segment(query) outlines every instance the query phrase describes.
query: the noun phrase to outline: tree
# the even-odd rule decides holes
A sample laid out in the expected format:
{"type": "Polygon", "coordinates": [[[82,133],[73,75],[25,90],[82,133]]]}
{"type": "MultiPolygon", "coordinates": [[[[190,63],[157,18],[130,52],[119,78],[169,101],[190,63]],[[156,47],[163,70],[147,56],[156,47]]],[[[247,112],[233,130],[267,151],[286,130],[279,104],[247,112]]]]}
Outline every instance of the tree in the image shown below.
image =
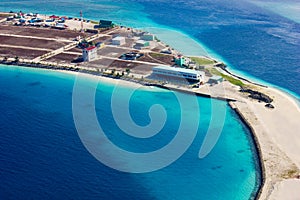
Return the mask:
{"type": "Polygon", "coordinates": [[[125,68],[127,69],[125,70],[128,76],[129,72],[130,74],[130,69],[129,68],[125,68]]]}
{"type": "Polygon", "coordinates": [[[17,56],[16,55],[15,60],[16,63],[19,62],[19,57],[17,56]]]}
{"type": "Polygon", "coordinates": [[[111,71],[111,75],[114,75],[115,71],[115,69],[112,69],[111,71]]]}

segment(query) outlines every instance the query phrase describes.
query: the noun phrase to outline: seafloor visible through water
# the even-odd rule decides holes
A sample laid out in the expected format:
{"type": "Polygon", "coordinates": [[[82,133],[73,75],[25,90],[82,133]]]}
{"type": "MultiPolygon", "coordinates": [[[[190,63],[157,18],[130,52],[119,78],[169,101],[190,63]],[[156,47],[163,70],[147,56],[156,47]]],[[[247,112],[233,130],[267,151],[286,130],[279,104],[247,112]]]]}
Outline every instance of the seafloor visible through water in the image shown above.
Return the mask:
{"type": "MultiPolygon", "coordinates": [[[[186,102],[191,98],[196,98],[197,103],[184,110],[185,123],[183,129],[186,135],[193,134],[190,128],[196,124],[199,128],[192,144],[184,154],[170,166],[150,173],[138,174],[120,172],[105,166],[98,161],[86,150],[81,141],[76,130],[72,113],[72,99],[75,76],[46,70],[7,66],[0,66],[0,107],[1,111],[0,126],[0,178],[2,183],[0,187],[0,199],[25,199],[47,198],[92,199],[234,199],[247,199],[256,192],[260,183],[260,174],[257,157],[249,131],[225,102],[208,98],[185,96],[186,102]],[[211,152],[206,157],[199,159],[198,153],[208,130],[217,131],[221,127],[222,132],[219,140],[211,152]],[[195,113],[195,108],[199,106],[200,113],[195,113]],[[220,119],[226,114],[224,122],[220,119]],[[200,115],[200,123],[196,121],[200,115]]],[[[160,149],[173,140],[181,123],[181,107],[174,93],[167,90],[143,87],[135,91],[131,98],[129,107],[132,118],[138,125],[145,126],[151,122],[147,112],[153,104],[159,104],[163,106],[167,114],[167,120],[161,131],[153,137],[146,139],[138,139],[124,134],[116,124],[112,114],[122,115],[124,113],[112,113],[111,100],[115,85],[104,82],[99,82],[95,100],[95,108],[89,102],[78,105],[80,110],[95,109],[97,114],[99,123],[109,139],[121,148],[129,151],[143,153],[160,149]]],[[[87,124],[81,129],[93,139],[94,134],[99,134],[94,128],[94,124],[87,124]]],[[[122,94],[118,95],[118,106],[124,106],[126,97],[121,95],[132,87],[118,86],[122,88],[122,94]]],[[[104,152],[111,152],[106,143],[99,141],[99,149],[104,152]]],[[[120,162],[117,155],[111,154],[110,159],[115,161],[119,165],[127,164],[120,162]]],[[[87,90],[90,82],[96,81],[87,79],[84,83],[87,90]]],[[[132,166],[141,165],[137,160],[128,164],[132,166]]]]}

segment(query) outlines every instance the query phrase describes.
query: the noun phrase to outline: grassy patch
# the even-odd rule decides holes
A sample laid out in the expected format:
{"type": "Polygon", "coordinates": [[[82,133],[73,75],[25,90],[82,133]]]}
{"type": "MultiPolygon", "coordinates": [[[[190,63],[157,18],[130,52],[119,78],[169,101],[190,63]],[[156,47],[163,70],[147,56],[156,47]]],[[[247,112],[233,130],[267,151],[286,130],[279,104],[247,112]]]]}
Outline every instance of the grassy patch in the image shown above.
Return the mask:
{"type": "Polygon", "coordinates": [[[91,20],[90,22],[93,24],[99,24],[99,22],[91,20]]]}
{"type": "Polygon", "coordinates": [[[156,53],[149,53],[150,56],[154,58],[159,58],[164,57],[167,55],[156,53]]]}
{"type": "Polygon", "coordinates": [[[13,15],[14,14],[8,13],[0,13],[0,17],[5,18],[13,15]]]}
{"type": "Polygon", "coordinates": [[[245,86],[245,84],[241,81],[240,80],[228,75],[222,73],[216,69],[215,68],[211,68],[207,70],[211,73],[211,74],[216,75],[223,77],[223,79],[224,79],[230,82],[231,84],[239,86],[245,86]]]}
{"type": "Polygon", "coordinates": [[[282,178],[294,178],[297,174],[298,176],[299,171],[296,169],[288,169],[290,170],[286,170],[282,175],[282,178]]]}
{"type": "Polygon", "coordinates": [[[206,58],[194,57],[190,57],[192,61],[197,63],[199,65],[208,65],[216,63],[212,60],[206,58]]]}

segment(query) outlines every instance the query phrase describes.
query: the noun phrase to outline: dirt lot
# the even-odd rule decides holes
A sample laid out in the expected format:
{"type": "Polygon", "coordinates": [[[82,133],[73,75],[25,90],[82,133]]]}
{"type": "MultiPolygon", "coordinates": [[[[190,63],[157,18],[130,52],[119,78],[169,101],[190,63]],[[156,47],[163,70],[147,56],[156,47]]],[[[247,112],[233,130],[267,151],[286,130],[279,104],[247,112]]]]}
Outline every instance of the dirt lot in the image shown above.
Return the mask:
{"type": "Polygon", "coordinates": [[[103,69],[107,69],[114,61],[110,59],[106,59],[104,58],[102,59],[101,59],[93,61],[87,63],[87,62],[82,63],[80,64],[86,67],[90,67],[103,69]]]}
{"type": "Polygon", "coordinates": [[[137,63],[132,63],[124,61],[116,61],[109,59],[102,59],[94,61],[87,63],[80,64],[86,67],[89,67],[103,69],[114,69],[122,71],[125,71],[127,67],[128,68],[130,69],[132,73],[136,73],[144,75],[147,75],[151,73],[152,71],[153,66],[137,63]]]}
{"type": "Polygon", "coordinates": [[[143,64],[141,64],[137,66],[130,70],[134,73],[145,75],[148,75],[152,73],[152,69],[154,66],[147,65],[143,64]]]}
{"type": "Polygon", "coordinates": [[[128,68],[132,69],[138,66],[139,65],[141,65],[137,63],[133,63],[122,61],[113,61],[109,66],[109,68],[117,68],[126,70],[124,69],[128,68]]]}
{"type": "Polygon", "coordinates": [[[74,60],[77,59],[78,56],[76,55],[62,53],[60,54],[59,54],[48,59],[46,61],[54,62],[65,63],[70,63],[74,60]]]}
{"type": "Polygon", "coordinates": [[[97,53],[98,53],[98,55],[106,56],[111,57],[117,58],[128,51],[129,50],[119,48],[111,47],[106,47],[102,49],[99,49],[97,53]]]}
{"type": "Polygon", "coordinates": [[[48,28],[29,27],[21,26],[4,25],[0,25],[0,33],[11,34],[19,35],[32,36],[40,37],[55,38],[60,38],[72,40],[75,38],[79,35],[81,35],[83,37],[87,37],[92,35],[94,34],[88,33],[82,33],[69,30],[60,30],[48,28]]]}
{"type": "Polygon", "coordinates": [[[1,44],[19,46],[32,47],[50,49],[57,49],[68,44],[69,43],[64,42],[60,42],[54,41],[45,40],[26,38],[17,37],[5,36],[1,36],[0,34],[0,42],[1,44]]]}
{"type": "Polygon", "coordinates": [[[71,52],[82,53],[82,49],[78,48],[73,48],[71,49],[67,52],[71,52]]]}
{"type": "Polygon", "coordinates": [[[40,56],[48,52],[44,51],[29,50],[16,48],[6,48],[0,47],[0,55],[2,56],[13,57],[18,56],[19,58],[23,58],[32,59],[36,57],[40,56]]]}
{"type": "Polygon", "coordinates": [[[111,42],[111,37],[109,36],[103,36],[99,38],[93,41],[93,42],[97,43],[98,42],[104,42],[106,44],[110,44],[111,42]]]}
{"type": "Polygon", "coordinates": [[[146,54],[138,59],[140,61],[150,62],[155,63],[159,63],[163,64],[172,65],[175,63],[173,61],[172,63],[173,57],[169,55],[158,54],[154,53],[150,53],[150,57],[149,54],[146,54]],[[161,62],[158,62],[159,61],[161,62]]]}

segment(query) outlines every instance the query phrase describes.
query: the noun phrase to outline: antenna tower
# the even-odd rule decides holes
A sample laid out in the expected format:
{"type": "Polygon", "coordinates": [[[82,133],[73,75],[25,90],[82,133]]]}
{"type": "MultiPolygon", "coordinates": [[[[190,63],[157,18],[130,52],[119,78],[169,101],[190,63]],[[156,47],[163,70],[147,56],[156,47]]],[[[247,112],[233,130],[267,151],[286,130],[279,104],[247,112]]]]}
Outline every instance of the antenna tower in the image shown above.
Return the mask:
{"type": "Polygon", "coordinates": [[[81,32],[83,32],[83,16],[82,11],[80,11],[81,25],[81,32]]]}

